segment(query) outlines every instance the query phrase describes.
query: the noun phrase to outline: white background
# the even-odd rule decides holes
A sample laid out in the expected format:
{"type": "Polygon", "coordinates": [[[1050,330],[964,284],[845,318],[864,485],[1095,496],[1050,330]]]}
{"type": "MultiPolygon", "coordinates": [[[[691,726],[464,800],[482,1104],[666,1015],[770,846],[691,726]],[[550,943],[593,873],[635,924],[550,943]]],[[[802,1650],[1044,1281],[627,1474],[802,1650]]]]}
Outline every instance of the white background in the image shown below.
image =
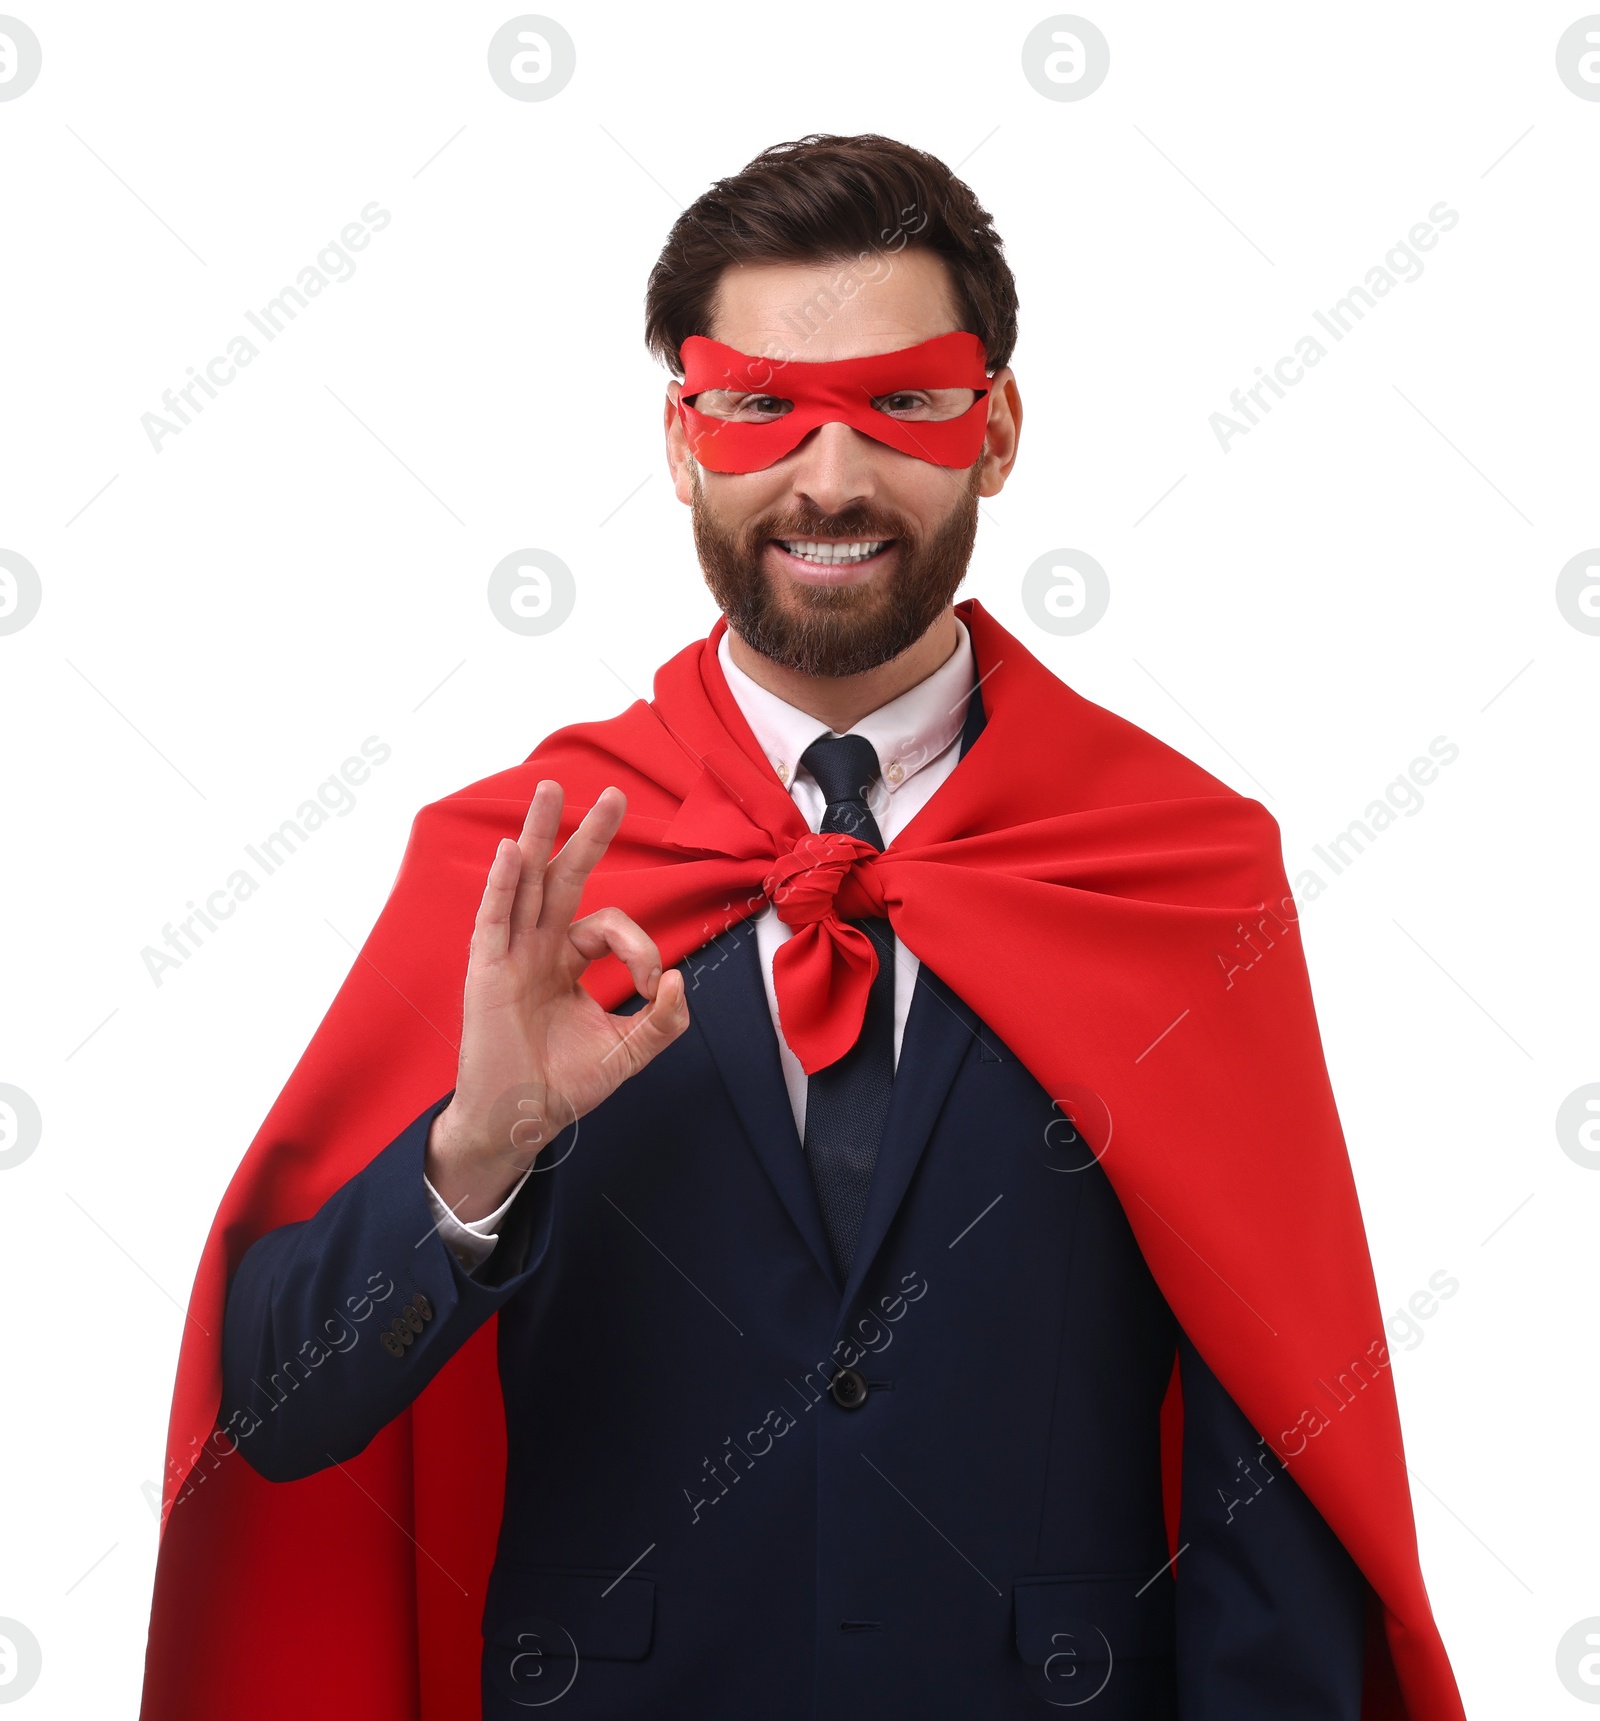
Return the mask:
{"type": "Polygon", "coordinates": [[[1328,888],[1302,905],[1312,980],[1387,1312],[1446,1269],[1460,1290],[1394,1352],[1426,1579],[1473,1718],[1582,1714],[1555,1676],[1556,1641],[1600,1606],[1594,1316],[1600,1177],[1559,1150],[1556,1107],[1600,1072],[1595,901],[1598,638],[1569,626],[1554,601],[1557,570],[1598,542],[1595,187],[1600,111],[1556,78],[1555,42],[1581,11],[1561,5],[1128,6],[1085,0],[1111,45],[1110,77],[1084,101],[1047,101],[1022,77],[1020,49],[1041,5],[625,8],[550,0],[577,45],[577,75],[554,100],[512,101],[487,76],[485,48],[514,7],[120,7],[9,0],[44,45],[38,84],[0,109],[0,543],[38,568],[44,601],[32,625],[0,640],[0,1074],[41,1108],[42,1145],[0,1179],[6,1406],[0,1421],[0,1609],[40,1638],[45,1671],[18,1716],[131,1716],[136,1706],[157,1534],[152,1507],[187,1290],[219,1196],[378,913],[418,806],[526,754],[554,726],[616,711],[714,617],[661,456],[660,373],[640,340],[643,281],[677,209],[769,143],[814,130],[886,130],[956,163],[995,216],[1021,287],[1025,436],[1011,485],[986,507],[967,589],[1075,688],[1169,741],[1278,817],[1291,881],[1315,866],[1328,888]],[[375,199],[394,219],[334,285],[158,455],[139,423],[375,199]],[[158,987],[140,957],[372,734],[393,749],[357,797],[158,987]],[[1461,217],[1425,262],[1226,454],[1207,424],[1442,199],[1461,217]],[[572,619],[539,639],[507,632],[484,597],[490,567],[529,545],[563,557],[578,582],[572,619]],[[1112,583],[1107,617],[1078,638],[1045,634],[1021,607],[1022,571],[1061,546],[1095,556],[1112,583]],[[1338,877],[1314,856],[1442,734],[1460,757],[1338,877]]]}

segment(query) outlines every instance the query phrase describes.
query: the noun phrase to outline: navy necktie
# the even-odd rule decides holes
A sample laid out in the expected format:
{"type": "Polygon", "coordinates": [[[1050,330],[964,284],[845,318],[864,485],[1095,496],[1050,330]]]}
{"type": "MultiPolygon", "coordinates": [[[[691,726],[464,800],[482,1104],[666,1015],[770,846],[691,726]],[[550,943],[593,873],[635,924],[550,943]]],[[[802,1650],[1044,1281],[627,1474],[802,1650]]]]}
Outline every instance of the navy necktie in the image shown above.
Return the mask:
{"type": "MultiPolygon", "coordinates": [[[[808,1078],[804,1147],[836,1266],[847,1281],[889,1104],[894,1071],[894,941],[889,919],[871,918],[850,922],[871,936],[878,953],[879,969],[872,983],[859,1036],[846,1055],[808,1078]]],[[[800,761],[820,786],[827,802],[820,830],[857,836],[882,851],[885,845],[866,797],[880,777],[876,750],[863,736],[822,736],[807,748],[800,761]]]]}

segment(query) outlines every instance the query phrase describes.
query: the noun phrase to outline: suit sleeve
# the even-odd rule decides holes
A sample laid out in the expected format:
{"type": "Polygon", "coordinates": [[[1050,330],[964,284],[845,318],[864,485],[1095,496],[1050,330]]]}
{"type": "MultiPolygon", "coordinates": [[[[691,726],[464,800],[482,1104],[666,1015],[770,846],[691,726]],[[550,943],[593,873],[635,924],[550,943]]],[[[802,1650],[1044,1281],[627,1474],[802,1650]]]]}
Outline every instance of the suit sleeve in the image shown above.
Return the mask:
{"type": "Polygon", "coordinates": [[[1179,1335],[1183,1408],[1183,1462],[1176,1592],[1179,1721],[1359,1721],[1364,1663],[1365,1579],[1345,1549],[1275,1454],[1270,1451],[1190,1343],[1179,1335]]]}
{"type": "MultiPolygon", "coordinates": [[[[421,1115],[306,1221],[280,1227],[259,1238],[242,1257],[228,1289],[223,1332],[223,1394],[219,1418],[254,1469],[271,1481],[296,1480],[353,1456],[415,1399],[455,1352],[537,1272],[547,1252],[556,1202],[555,1177],[530,1175],[503,1221],[498,1244],[487,1262],[469,1274],[444,1243],[427,1199],[423,1168],[429,1128],[451,1096],[445,1096],[421,1115]]],[[[553,1166],[563,1157],[559,1138],[548,1158],[553,1166]]]]}

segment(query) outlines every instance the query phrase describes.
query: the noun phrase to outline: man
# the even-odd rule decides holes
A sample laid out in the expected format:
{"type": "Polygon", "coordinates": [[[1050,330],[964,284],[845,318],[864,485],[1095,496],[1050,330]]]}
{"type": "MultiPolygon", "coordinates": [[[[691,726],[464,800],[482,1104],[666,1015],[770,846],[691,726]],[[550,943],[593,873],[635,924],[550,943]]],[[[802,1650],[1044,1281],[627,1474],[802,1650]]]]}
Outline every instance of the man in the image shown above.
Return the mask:
{"type": "Polygon", "coordinates": [[[1421,1585],[1377,1305],[1270,818],[1168,748],[1072,695],[974,603],[955,606],[983,498],[1001,491],[1019,450],[1015,290],[988,215],[937,160],[884,138],[814,138],[770,150],[683,214],[649,283],[648,338],[667,363],[666,452],[723,625],[663,667],[652,704],[551,737],[527,763],[424,811],[384,918],[230,1190],[196,1289],[195,1321],[222,1341],[181,1372],[145,1714],[473,1715],[505,1718],[537,1706],[590,1717],[1012,1716],[1091,1704],[1096,1717],[1309,1721],[1462,1715],[1421,1585]]]}

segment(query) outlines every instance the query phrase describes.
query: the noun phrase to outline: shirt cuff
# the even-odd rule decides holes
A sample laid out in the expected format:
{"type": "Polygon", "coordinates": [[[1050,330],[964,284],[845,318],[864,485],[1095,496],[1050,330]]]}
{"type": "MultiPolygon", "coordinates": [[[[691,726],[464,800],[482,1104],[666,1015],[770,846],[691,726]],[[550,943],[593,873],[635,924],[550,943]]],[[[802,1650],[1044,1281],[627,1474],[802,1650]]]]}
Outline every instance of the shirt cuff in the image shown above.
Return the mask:
{"type": "Polygon", "coordinates": [[[481,1219],[470,1222],[461,1221],[447,1206],[424,1173],[423,1182],[438,1234],[469,1276],[487,1261],[499,1241],[498,1229],[534,1167],[530,1166],[513,1187],[504,1201],[495,1211],[481,1219]]]}

